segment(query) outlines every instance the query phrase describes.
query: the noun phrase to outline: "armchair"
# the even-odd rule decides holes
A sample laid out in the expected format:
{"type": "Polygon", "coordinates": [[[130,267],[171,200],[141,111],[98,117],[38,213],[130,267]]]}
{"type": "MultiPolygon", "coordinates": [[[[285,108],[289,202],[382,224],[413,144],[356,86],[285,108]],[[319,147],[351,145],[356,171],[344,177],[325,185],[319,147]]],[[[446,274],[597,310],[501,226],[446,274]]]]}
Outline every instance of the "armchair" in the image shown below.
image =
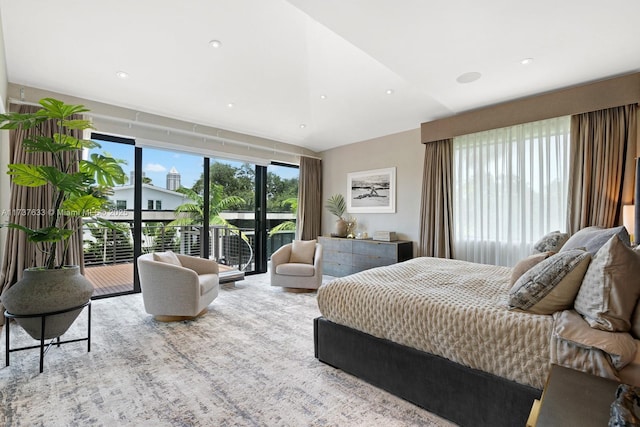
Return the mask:
{"type": "Polygon", "coordinates": [[[271,285],[289,288],[306,289],[318,289],[322,283],[322,269],[323,253],[322,246],[314,240],[306,241],[296,241],[292,243],[284,245],[272,254],[271,259],[270,271],[271,285]]]}
{"type": "Polygon", "coordinates": [[[145,310],[159,321],[172,321],[190,319],[197,317],[205,313],[209,304],[217,297],[219,289],[219,272],[218,265],[215,261],[170,252],[144,254],[137,258],[138,271],[145,310]]]}

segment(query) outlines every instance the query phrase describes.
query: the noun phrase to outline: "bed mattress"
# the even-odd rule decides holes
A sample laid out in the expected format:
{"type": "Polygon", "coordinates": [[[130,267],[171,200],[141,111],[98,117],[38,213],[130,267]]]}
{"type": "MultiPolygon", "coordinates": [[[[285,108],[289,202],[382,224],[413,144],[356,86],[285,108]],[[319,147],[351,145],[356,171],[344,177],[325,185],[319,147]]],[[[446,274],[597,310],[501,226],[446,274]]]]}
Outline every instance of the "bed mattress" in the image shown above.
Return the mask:
{"type": "Polygon", "coordinates": [[[471,263],[464,261],[422,257],[390,266],[371,269],[325,283],[318,291],[318,305],[323,316],[332,322],[350,327],[377,337],[443,357],[465,366],[494,374],[542,390],[548,373],[550,361],[550,340],[554,317],[508,310],[507,299],[511,269],[505,267],[471,263]]]}

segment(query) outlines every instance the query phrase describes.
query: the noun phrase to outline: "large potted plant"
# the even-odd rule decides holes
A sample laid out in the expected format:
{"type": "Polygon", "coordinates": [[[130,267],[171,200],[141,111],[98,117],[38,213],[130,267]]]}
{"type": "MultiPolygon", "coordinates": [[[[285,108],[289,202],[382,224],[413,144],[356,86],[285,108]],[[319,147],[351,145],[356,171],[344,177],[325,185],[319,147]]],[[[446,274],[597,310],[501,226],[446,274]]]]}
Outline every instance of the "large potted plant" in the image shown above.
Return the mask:
{"type": "MultiPolygon", "coordinates": [[[[88,110],[83,105],[69,105],[53,98],[45,98],[39,101],[42,108],[32,113],[10,113],[0,115],[0,129],[18,129],[29,130],[22,144],[25,152],[42,153],[51,161],[48,165],[21,163],[9,164],[7,172],[15,185],[30,187],[50,186],[51,206],[22,206],[15,210],[16,214],[45,215],[44,227],[32,228],[13,222],[6,226],[26,232],[28,241],[44,253],[45,265],[25,269],[21,280],[10,287],[1,297],[2,303],[9,313],[20,316],[54,312],[80,306],[90,300],[93,290],[92,284],[80,274],[79,265],[69,266],[63,265],[69,246],[70,239],[82,225],[82,218],[94,217],[110,203],[107,197],[112,186],[125,183],[126,177],[120,165],[121,161],[106,155],[94,153],[87,159],[82,158],[82,151],[100,147],[96,142],[73,136],[91,127],[90,121],[77,117],[88,110]]],[[[47,318],[44,339],[59,337],[68,329],[83,308],[47,318]]],[[[17,318],[18,323],[34,338],[41,339],[41,318],[17,318]]],[[[116,227],[108,221],[98,218],[93,218],[108,227],[116,227]]]]}

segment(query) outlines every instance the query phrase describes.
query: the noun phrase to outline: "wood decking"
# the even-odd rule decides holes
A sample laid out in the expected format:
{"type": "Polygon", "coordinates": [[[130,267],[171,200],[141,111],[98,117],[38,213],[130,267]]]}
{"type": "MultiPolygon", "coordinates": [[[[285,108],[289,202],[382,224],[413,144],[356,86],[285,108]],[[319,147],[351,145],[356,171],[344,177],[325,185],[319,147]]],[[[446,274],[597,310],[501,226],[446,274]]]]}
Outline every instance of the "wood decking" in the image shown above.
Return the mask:
{"type": "MultiPolygon", "coordinates": [[[[94,285],[94,292],[93,296],[99,296],[124,292],[132,292],[134,289],[133,284],[134,272],[133,263],[122,263],[118,264],[95,266],[85,267],[84,274],[87,279],[94,285]]],[[[244,272],[239,271],[231,267],[223,265],[219,265],[220,275],[220,283],[225,283],[232,282],[244,279],[244,272]]]]}

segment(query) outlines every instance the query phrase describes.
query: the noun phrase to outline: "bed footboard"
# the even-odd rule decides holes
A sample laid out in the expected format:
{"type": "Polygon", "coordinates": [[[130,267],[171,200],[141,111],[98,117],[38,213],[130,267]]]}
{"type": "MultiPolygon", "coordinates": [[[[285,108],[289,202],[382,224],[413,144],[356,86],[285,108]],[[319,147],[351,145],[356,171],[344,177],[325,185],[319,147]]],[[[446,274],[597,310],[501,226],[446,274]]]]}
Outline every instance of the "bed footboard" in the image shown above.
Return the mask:
{"type": "Polygon", "coordinates": [[[541,391],[494,375],[462,366],[447,359],[394,343],[329,321],[321,317],[314,319],[315,357],[321,361],[344,371],[462,426],[525,426],[534,399],[540,399],[541,391]]]}

